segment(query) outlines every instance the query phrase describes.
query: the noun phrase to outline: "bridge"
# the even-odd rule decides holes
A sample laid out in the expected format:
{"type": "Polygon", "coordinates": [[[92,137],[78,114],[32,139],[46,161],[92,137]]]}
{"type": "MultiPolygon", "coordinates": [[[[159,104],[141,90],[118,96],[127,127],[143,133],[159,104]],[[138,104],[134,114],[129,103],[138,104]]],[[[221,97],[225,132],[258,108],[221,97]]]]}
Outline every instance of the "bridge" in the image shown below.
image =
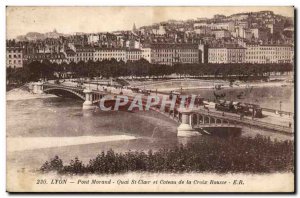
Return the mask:
{"type": "MultiPolygon", "coordinates": [[[[179,123],[178,131],[177,135],[186,137],[198,135],[200,134],[199,131],[207,131],[204,129],[213,127],[224,128],[232,127],[235,128],[244,128],[242,127],[255,128],[265,130],[269,130],[273,132],[278,132],[290,134],[293,134],[293,128],[290,126],[285,126],[277,124],[265,122],[250,118],[246,117],[242,118],[238,115],[235,115],[227,113],[225,115],[220,112],[216,112],[210,111],[202,106],[194,107],[193,109],[181,108],[176,105],[174,111],[167,107],[162,109],[161,104],[156,105],[151,107],[150,109],[159,113],[179,123]]],[[[114,93],[110,90],[104,89],[102,91],[85,88],[81,87],[62,85],[58,84],[46,83],[37,82],[32,84],[31,88],[33,93],[39,94],[46,93],[50,93],[53,91],[64,91],[72,94],[84,101],[83,105],[83,109],[95,109],[95,104],[96,106],[105,95],[106,99],[109,95],[113,100],[117,94],[123,93],[121,87],[120,89],[116,89],[114,93]]],[[[129,100],[133,100],[134,94],[128,94],[129,100]]],[[[142,98],[144,104],[146,102],[146,98],[142,98]]]]}
{"type": "Polygon", "coordinates": [[[85,89],[81,87],[69,86],[56,84],[46,83],[42,83],[38,82],[33,84],[33,93],[41,94],[42,93],[49,93],[57,91],[64,91],[72,94],[85,101],[83,104],[83,109],[95,109],[94,105],[98,103],[99,103],[100,99],[107,95],[108,95],[108,93],[103,91],[95,90],[85,89]]]}

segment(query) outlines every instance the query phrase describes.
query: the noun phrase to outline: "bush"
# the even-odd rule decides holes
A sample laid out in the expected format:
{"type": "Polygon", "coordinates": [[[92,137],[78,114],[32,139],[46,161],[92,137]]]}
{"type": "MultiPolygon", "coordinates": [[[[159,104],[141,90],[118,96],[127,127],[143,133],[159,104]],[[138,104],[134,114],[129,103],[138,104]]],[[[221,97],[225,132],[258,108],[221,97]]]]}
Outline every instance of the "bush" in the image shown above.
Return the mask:
{"type": "Polygon", "coordinates": [[[63,168],[63,161],[57,156],[53,157],[55,158],[50,159],[50,162],[46,161],[43,165],[42,164],[41,171],[45,172],[54,171],[58,171],[58,172],[62,170],[63,168]]]}
{"type": "Polygon", "coordinates": [[[272,141],[268,138],[262,136],[258,136],[254,138],[240,138],[224,139],[213,137],[208,137],[207,141],[195,142],[185,146],[181,145],[172,149],[161,149],[156,152],[148,151],[148,153],[143,152],[131,151],[124,153],[116,153],[112,150],[100,154],[95,158],[90,160],[88,164],[84,165],[78,158],[71,160],[70,164],[62,167],[62,162],[57,156],[49,162],[46,162],[40,169],[44,171],[55,170],[60,173],[69,174],[81,174],[86,173],[105,174],[122,173],[132,171],[141,172],[145,171],[150,172],[213,172],[222,173],[237,172],[260,173],[267,173],[279,171],[283,172],[294,171],[294,143],[291,141],[272,141]]]}

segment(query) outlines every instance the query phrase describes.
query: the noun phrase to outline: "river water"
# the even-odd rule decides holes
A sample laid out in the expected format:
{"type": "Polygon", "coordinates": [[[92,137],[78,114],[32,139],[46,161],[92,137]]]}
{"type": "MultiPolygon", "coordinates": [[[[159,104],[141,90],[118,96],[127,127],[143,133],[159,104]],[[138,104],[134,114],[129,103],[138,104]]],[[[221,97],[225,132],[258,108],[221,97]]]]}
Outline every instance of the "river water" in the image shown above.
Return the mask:
{"type": "Polygon", "coordinates": [[[160,148],[168,148],[179,144],[176,134],[177,123],[161,115],[154,112],[136,112],[134,113],[122,111],[111,112],[91,111],[82,111],[82,101],[69,98],[52,97],[46,98],[12,101],[7,101],[7,143],[8,161],[13,165],[24,167],[40,167],[41,164],[53,156],[58,155],[62,158],[68,160],[78,156],[81,160],[86,161],[100,153],[109,149],[112,149],[118,152],[123,152],[131,150],[156,150],[160,148]]]}
{"type": "MultiPolygon", "coordinates": [[[[111,149],[117,152],[122,152],[140,150],[157,150],[161,148],[170,148],[188,141],[205,141],[206,136],[200,136],[191,140],[177,138],[177,123],[155,112],[150,111],[144,112],[127,112],[123,111],[107,112],[103,112],[98,110],[92,111],[82,111],[82,101],[70,98],[50,97],[42,97],[44,98],[31,99],[7,100],[7,166],[30,170],[38,168],[47,160],[57,155],[67,162],[77,156],[85,163],[103,151],[111,149]]],[[[241,136],[252,136],[258,133],[281,139],[287,139],[283,135],[258,131],[250,131],[244,130],[241,136]]]]}

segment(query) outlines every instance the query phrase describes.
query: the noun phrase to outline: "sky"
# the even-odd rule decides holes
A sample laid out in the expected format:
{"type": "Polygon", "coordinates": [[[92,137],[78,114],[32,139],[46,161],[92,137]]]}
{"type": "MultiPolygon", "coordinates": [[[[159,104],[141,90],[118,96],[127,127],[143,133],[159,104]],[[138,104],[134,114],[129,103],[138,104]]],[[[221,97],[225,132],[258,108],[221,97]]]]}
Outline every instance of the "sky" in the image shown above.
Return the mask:
{"type": "Polygon", "coordinates": [[[52,31],[55,29],[61,33],[71,34],[77,32],[93,33],[100,32],[107,32],[121,30],[131,30],[135,22],[137,28],[142,26],[169,20],[171,19],[180,20],[194,19],[204,17],[211,18],[216,14],[223,14],[227,16],[233,14],[243,12],[253,12],[267,10],[273,11],[275,14],[279,14],[284,16],[293,17],[294,13],[294,8],[292,7],[237,7],[14,7],[8,6],[6,9],[6,29],[7,39],[12,39],[20,35],[24,35],[29,32],[38,32],[43,33],[52,31]]]}

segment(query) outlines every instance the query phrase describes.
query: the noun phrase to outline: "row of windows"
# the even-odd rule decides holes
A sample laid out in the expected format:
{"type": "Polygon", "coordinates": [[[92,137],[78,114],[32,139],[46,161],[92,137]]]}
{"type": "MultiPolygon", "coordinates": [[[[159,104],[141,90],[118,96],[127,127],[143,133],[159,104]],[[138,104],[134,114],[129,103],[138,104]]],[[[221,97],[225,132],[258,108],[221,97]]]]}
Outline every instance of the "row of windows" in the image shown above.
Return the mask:
{"type": "Polygon", "coordinates": [[[161,52],[159,53],[164,52],[198,52],[198,50],[196,49],[176,49],[178,50],[172,49],[155,49],[152,51],[157,52],[161,52]]]}
{"type": "Polygon", "coordinates": [[[234,58],[229,58],[227,59],[232,61],[233,60],[240,60],[241,61],[246,59],[243,58],[238,57],[240,58],[237,57],[235,58],[236,57],[232,57],[234,58]]]}
{"type": "Polygon", "coordinates": [[[289,60],[285,60],[271,61],[273,60],[269,61],[271,60],[266,61],[262,60],[263,61],[246,61],[246,63],[255,63],[253,64],[257,63],[255,64],[264,63],[291,63],[291,61],[289,60]]]}
{"type": "Polygon", "coordinates": [[[61,55],[54,55],[50,56],[44,55],[38,56],[32,55],[34,56],[28,56],[28,59],[45,59],[43,58],[51,59],[55,59],[57,58],[60,59],[65,57],[61,55]]]}
{"type": "Polygon", "coordinates": [[[246,59],[283,59],[284,58],[288,59],[291,57],[281,56],[247,56],[246,59]]]}
{"type": "MultiPolygon", "coordinates": [[[[179,54],[181,55],[176,55],[179,57],[198,57],[198,54],[179,54]]],[[[173,54],[155,54],[157,55],[153,55],[156,57],[173,57],[173,54]]]]}
{"type": "Polygon", "coordinates": [[[291,53],[288,51],[283,52],[277,51],[255,51],[251,52],[246,52],[246,54],[286,54],[287,55],[291,53]]]}
{"type": "Polygon", "coordinates": [[[77,58],[77,61],[81,61],[94,60],[92,58],[77,58]]]}
{"type": "Polygon", "coordinates": [[[8,64],[14,63],[14,64],[18,63],[22,63],[22,61],[20,60],[17,61],[15,60],[12,61],[12,60],[7,61],[10,63],[8,64]]]}
{"type": "Polygon", "coordinates": [[[11,56],[13,55],[8,55],[8,58],[21,58],[21,55],[15,55],[11,56]]]}
{"type": "Polygon", "coordinates": [[[219,52],[226,53],[224,52],[235,53],[244,53],[245,51],[245,49],[209,49],[209,53],[214,53],[219,52]]]}
{"type": "Polygon", "coordinates": [[[77,56],[93,56],[93,53],[77,53],[77,56]]]}
{"type": "Polygon", "coordinates": [[[221,60],[226,59],[228,58],[223,56],[221,57],[210,57],[207,59],[212,60],[221,60]]]}
{"type": "Polygon", "coordinates": [[[175,59],[166,58],[168,59],[163,58],[158,60],[156,59],[152,59],[152,62],[184,62],[182,63],[187,62],[198,62],[198,59],[192,58],[181,58],[179,61],[175,59]]]}
{"type": "Polygon", "coordinates": [[[289,51],[293,48],[289,47],[263,47],[255,48],[249,47],[251,48],[247,48],[247,50],[256,50],[254,51],[261,50],[285,50],[289,51]]]}
{"type": "Polygon", "coordinates": [[[118,52],[124,53],[124,50],[100,50],[102,51],[97,51],[103,53],[104,52],[109,53],[116,52],[120,53],[118,52]]]}
{"type": "Polygon", "coordinates": [[[103,55],[103,57],[112,56],[125,56],[125,54],[98,54],[94,56],[98,56],[102,57],[103,55]]]}
{"type": "Polygon", "coordinates": [[[130,55],[126,57],[128,58],[126,59],[140,59],[142,57],[140,56],[134,55],[130,55]]]}
{"type": "Polygon", "coordinates": [[[139,53],[134,53],[130,52],[132,53],[126,53],[130,55],[130,54],[135,55],[139,55],[143,53],[137,52],[139,53]]]}
{"type": "Polygon", "coordinates": [[[245,54],[243,53],[228,53],[229,56],[245,56],[245,54]]]}
{"type": "Polygon", "coordinates": [[[8,67],[17,68],[22,67],[22,65],[8,65],[8,67]]]}
{"type": "Polygon", "coordinates": [[[216,58],[216,59],[220,58],[227,57],[226,55],[221,55],[217,56],[209,56],[209,58],[216,58]]]}
{"type": "MultiPolygon", "coordinates": [[[[96,58],[93,60],[97,61],[108,60],[112,59],[111,57],[110,59],[104,58],[96,58]]],[[[123,58],[116,58],[117,61],[121,61],[119,60],[125,61],[125,59],[123,58]]]]}

